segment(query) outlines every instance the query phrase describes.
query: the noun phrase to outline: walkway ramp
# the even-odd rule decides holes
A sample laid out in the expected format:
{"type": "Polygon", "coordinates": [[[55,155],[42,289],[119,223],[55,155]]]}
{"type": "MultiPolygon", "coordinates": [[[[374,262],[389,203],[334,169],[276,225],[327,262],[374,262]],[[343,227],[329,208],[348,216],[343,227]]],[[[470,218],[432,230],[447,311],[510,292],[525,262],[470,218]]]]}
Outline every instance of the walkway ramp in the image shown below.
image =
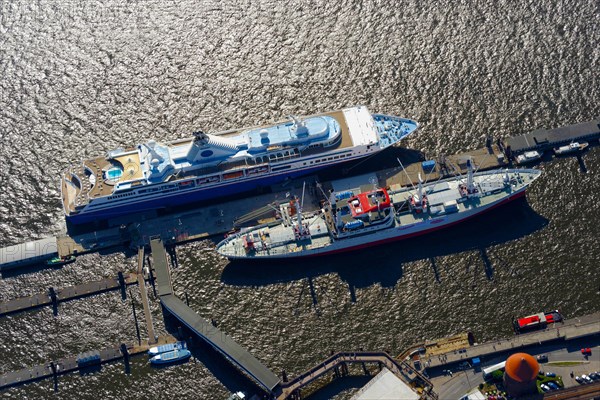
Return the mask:
{"type": "Polygon", "coordinates": [[[280,383],[280,379],[245,349],[228,336],[219,330],[210,323],[202,318],[182,301],[173,295],[160,296],[162,304],[170,313],[194,332],[205,340],[223,354],[241,369],[247,373],[269,392],[273,391],[276,386],[280,383]]]}
{"type": "Polygon", "coordinates": [[[161,239],[159,238],[152,238],[151,243],[152,259],[154,264],[154,268],[156,273],[157,287],[159,296],[168,295],[173,293],[172,287],[172,283],[168,266],[166,251],[161,239]]]}
{"type": "Polygon", "coordinates": [[[201,317],[192,309],[174,295],[164,246],[160,238],[151,239],[151,245],[159,295],[162,306],[178,320],[220,352],[235,365],[248,374],[271,394],[280,383],[280,379],[251,354],[232,339],[201,317]]]}

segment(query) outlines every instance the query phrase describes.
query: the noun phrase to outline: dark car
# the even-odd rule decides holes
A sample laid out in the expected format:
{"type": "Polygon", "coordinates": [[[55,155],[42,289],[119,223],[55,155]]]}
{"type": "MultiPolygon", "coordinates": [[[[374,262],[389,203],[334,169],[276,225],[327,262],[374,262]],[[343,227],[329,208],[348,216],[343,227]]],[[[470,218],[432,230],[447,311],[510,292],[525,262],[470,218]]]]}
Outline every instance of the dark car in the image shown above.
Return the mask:
{"type": "Polygon", "coordinates": [[[548,356],[546,354],[542,354],[537,356],[537,361],[540,362],[547,362],[548,360],[548,356]]]}
{"type": "Polygon", "coordinates": [[[558,390],[559,388],[559,386],[554,382],[550,381],[545,384],[550,387],[550,388],[554,390],[558,390]]]}

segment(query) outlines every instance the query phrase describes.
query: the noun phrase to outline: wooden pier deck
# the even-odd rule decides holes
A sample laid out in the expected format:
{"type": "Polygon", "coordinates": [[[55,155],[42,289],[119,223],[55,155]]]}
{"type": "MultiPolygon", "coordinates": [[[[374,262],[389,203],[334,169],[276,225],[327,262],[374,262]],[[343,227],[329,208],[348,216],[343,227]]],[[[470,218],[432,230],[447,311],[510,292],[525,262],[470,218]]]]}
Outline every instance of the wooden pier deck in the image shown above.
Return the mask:
{"type": "MultiPolygon", "coordinates": [[[[94,295],[109,291],[117,290],[123,287],[119,278],[107,278],[97,281],[90,282],[79,285],[56,289],[50,288],[48,292],[44,293],[40,293],[30,296],[13,299],[0,303],[0,317],[10,314],[24,311],[55,304],[57,305],[62,302],[77,299],[94,295]],[[55,300],[53,300],[52,292],[54,292],[55,300]]],[[[138,282],[138,274],[123,274],[123,284],[126,286],[132,285],[138,282]]]]}
{"type": "Polygon", "coordinates": [[[475,169],[480,171],[501,168],[507,166],[502,150],[496,145],[492,145],[488,148],[483,148],[447,157],[443,156],[433,159],[435,166],[431,169],[426,171],[421,162],[411,164],[404,166],[404,170],[401,168],[393,168],[380,171],[376,173],[379,185],[383,187],[401,187],[410,186],[418,184],[420,175],[425,183],[459,175],[465,175],[467,172],[467,160],[472,160],[475,169]]]}
{"type": "Polygon", "coordinates": [[[152,318],[149,306],[147,291],[143,274],[144,256],[144,247],[140,247],[138,253],[138,265],[137,280],[142,302],[145,317],[149,343],[152,344],[156,342],[156,336],[155,336],[152,318]]]}
{"type": "MultiPolygon", "coordinates": [[[[99,363],[91,366],[80,367],[77,362],[77,356],[70,356],[53,361],[0,375],[0,390],[4,390],[10,387],[24,384],[43,379],[66,374],[68,373],[88,370],[103,364],[123,359],[125,355],[122,352],[120,346],[113,346],[99,350],[100,358],[99,363]]],[[[151,346],[147,342],[140,345],[127,345],[127,357],[136,355],[145,354],[151,346]]],[[[174,343],[177,340],[171,336],[161,336],[158,340],[158,344],[174,343]]]]}

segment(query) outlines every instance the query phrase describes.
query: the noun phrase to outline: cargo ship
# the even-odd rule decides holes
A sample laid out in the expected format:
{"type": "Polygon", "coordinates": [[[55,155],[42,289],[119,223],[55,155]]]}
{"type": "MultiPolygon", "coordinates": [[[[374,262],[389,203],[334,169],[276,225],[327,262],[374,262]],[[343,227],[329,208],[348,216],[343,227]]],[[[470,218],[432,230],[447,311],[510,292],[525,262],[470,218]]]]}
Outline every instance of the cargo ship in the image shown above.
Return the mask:
{"type": "Polygon", "coordinates": [[[109,151],[105,156],[87,160],[65,172],[61,182],[62,203],[67,220],[74,224],[84,223],[117,217],[128,214],[168,208],[190,203],[226,197],[279,183],[329,167],[371,156],[395,144],[417,129],[418,123],[409,119],[379,114],[372,114],[362,105],[341,110],[302,118],[292,117],[289,121],[266,126],[209,134],[199,131],[194,133],[193,137],[162,144],[152,140],[132,148],[109,151]]]}
{"type": "Polygon", "coordinates": [[[523,196],[527,187],[540,176],[541,171],[533,169],[516,169],[480,172],[475,173],[470,159],[467,163],[468,171],[466,177],[446,179],[424,185],[420,179],[417,187],[382,188],[368,182],[356,189],[332,193],[319,211],[308,213],[302,213],[302,203],[298,198],[280,205],[281,221],[274,224],[267,224],[245,229],[226,238],[217,245],[217,252],[231,260],[284,259],[325,255],[356,250],[421,235],[451,226],[523,196]]]}
{"type": "Polygon", "coordinates": [[[553,310],[548,312],[540,313],[513,320],[513,327],[516,333],[522,333],[534,330],[544,329],[550,324],[558,322],[562,322],[563,318],[559,310],[553,310]]]}

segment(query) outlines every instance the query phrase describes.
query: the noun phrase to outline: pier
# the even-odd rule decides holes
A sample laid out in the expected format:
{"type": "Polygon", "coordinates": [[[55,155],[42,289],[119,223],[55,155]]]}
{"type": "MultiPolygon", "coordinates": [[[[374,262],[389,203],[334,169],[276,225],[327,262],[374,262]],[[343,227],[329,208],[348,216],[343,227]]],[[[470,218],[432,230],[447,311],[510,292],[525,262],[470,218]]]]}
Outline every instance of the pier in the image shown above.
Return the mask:
{"type": "Polygon", "coordinates": [[[153,325],[152,318],[149,306],[147,292],[144,278],[143,274],[144,256],[144,248],[140,246],[138,253],[138,271],[137,276],[138,286],[140,293],[145,317],[149,343],[152,344],[156,342],[156,338],[153,325]]]}
{"type": "MultiPolygon", "coordinates": [[[[0,376],[0,391],[10,387],[24,384],[48,378],[54,377],[55,381],[55,390],[57,390],[58,380],[58,376],[74,372],[79,372],[84,373],[88,371],[98,370],[102,364],[117,361],[123,359],[125,363],[125,369],[128,374],[129,367],[129,357],[146,353],[151,346],[147,343],[140,345],[123,345],[110,347],[99,350],[83,353],[77,356],[72,356],[63,358],[43,364],[7,373],[0,376]],[[86,363],[78,362],[78,358],[90,353],[94,354],[99,358],[91,363],[86,363]]],[[[159,338],[158,344],[175,343],[175,338],[168,336],[159,338]]]]}
{"type": "Polygon", "coordinates": [[[90,282],[79,285],[56,289],[50,287],[47,293],[39,293],[35,295],[13,299],[0,303],[0,317],[10,314],[24,311],[46,306],[52,305],[55,310],[59,303],[71,300],[82,298],[109,291],[121,289],[124,297],[125,287],[137,283],[139,274],[119,274],[118,278],[106,278],[98,281],[90,282]]]}
{"type": "Polygon", "coordinates": [[[507,149],[513,153],[517,154],[522,152],[536,150],[541,152],[576,141],[588,141],[600,139],[600,119],[590,121],[572,125],[551,129],[539,129],[521,136],[511,137],[506,140],[507,149]]]}
{"type": "Polygon", "coordinates": [[[167,311],[193,332],[217,350],[235,365],[250,376],[263,388],[269,393],[273,393],[280,383],[280,379],[251,354],[227,335],[219,330],[209,322],[204,319],[174,295],[164,246],[160,238],[152,238],[151,243],[153,262],[158,282],[158,288],[160,300],[163,307],[167,311]]]}
{"type": "Polygon", "coordinates": [[[52,237],[42,239],[28,242],[2,248],[0,248],[0,271],[13,269],[44,262],[58,255],[59,251],[56,238],[52,237]]]}
{"type": "Polygon", "coordinates": [[[400,379],[405,382],[410,383],[419,380],[424,389],[423,398],[435,400],[439,397],[432,391],[433,387],[427,378],[421,374],[408,364],[397,360],[391,357],[388,353],[382,352],[341,352],[331,356],[322,363],[312,368],[300,375],[290,382],[281,383],[282,391],[276,400],[284,400],[299,394],[301,389],[332,371],[339,375],[341,370],[347,370],[347,364],[360,364],[373,363],[378,365],[380,369],[384,366],[400,379]]]}

